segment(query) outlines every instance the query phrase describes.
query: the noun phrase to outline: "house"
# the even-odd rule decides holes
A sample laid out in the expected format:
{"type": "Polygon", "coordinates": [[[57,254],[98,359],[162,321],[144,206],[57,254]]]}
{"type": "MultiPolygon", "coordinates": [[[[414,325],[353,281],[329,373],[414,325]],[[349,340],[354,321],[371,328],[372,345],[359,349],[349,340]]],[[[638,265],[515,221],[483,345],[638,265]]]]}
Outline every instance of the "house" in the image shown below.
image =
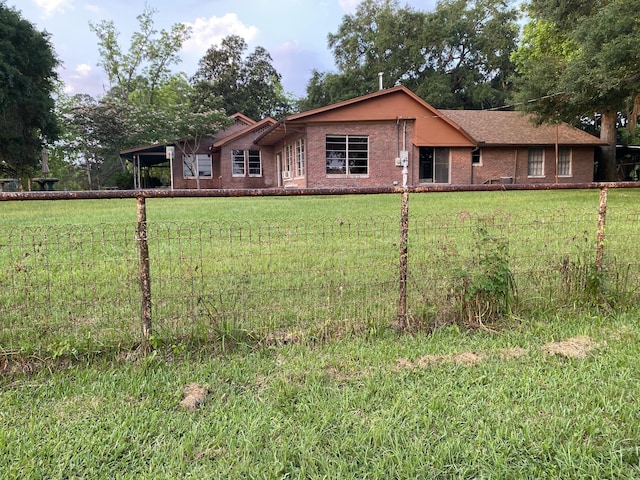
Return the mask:
{"type": "Polygon", "coordinates": [[[240,113],[231,116],[232,124],[224,130],[217,132],[215,138],[206,137],[201,139],[197,147],[192,142],[187,144],[187,150],[195,150],[195,154],[181,151],[179,145],[155,144],[128,149],[120,152],[120,156],[131,162],[133,167],[135,188],[143,188],[148,186],[146,179],[151,168],[162,168],[167,170],[167,186],[178,189],[252,188],[269,188],[277,185],[275,165],[270,149],[261,149],[252,143],[264,130],[277,122],[269,117],[257,122],[240,113]],[[223,157],[230,161],[222,161],[223,157]]]}
{"type": "MultiPolygon", "coordinates": [[[[595,149],[603,144],[598,138],[566,124],[536,126],[529,117],[519,112],[497,111],[437,110],[402,85],[331,105],[292,115],[277,122],[270,118],[257,122],[241,114],[233,115],[234,124],[211,139],[202,142],[195,157],[176,154],[171,166],[173,188],[266,188],[276,187],[309,188],[371,187],[403,184],[403,170],[409,186],[436,183],[452,184],[513,183],[580,183],[593,181],[595,149]]],[[[155,145],[121,152],[139,167],[149,166],[146,159],[159,161],[157,151],[165,147],[155,145]]]]}

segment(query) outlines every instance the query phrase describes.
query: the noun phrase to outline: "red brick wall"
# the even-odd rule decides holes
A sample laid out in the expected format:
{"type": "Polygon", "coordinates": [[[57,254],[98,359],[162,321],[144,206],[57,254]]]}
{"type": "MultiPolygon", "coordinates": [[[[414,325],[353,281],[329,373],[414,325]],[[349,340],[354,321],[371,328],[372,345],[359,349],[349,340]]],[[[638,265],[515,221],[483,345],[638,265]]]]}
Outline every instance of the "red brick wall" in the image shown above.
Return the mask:
{"type": "Polygon", "coordinates": [[[467,184],[471,183],[472,168],[471,163],[471,156],[472,148],[450,148],[450,184],[467,184]]]}
{"type": "MultiPolygon", "coordinates": [[[[360,186],[390,186],[402,183],[402,167],[395,167],[395,160],[403,146],[403,133],[402,126],[393,121],[387,122],[346,123],[319,125],[310,125],[307,129],[307,169],[308,187],[323,188],[330,188],[360,186]],[[364,135],[369,137],[369,170],[368,175],[359,177],[328,177],[326,173],[326,135],[364,135]]],[[[409,163],[413,163],[414,152],[411,147],[412,131],[412,122],[408,122],[406,132],[406,147],[410,152],[409,163]]]]}
{"type": "MultiPolygon", "coordinates": [[[[544,177],[528,177],[528,147],[487,147],[482,149],[482,164],[473,167],[473,183],[478,184],[493,182],[499,182],[502,177],[511,177],[515,183],[555,183],[556,179],[555,150],[554,146],[544,148],[544,177]]],[[[580,183],[593,181],[594,165],[594,151],[592,147],[573,147],[572,152],[572,175],[568,177],[558,177],[558,183],[580,183]]]]}
{"type": "MultiPolygon", "coordinates": [[[[277,177],[275,159],[272,147],[258,146],[254,145],[253,141],[257,135],[248,135],[220,148],[220,152],[214,152],[212,160],[213,178],[200,178],[200,188],[204,189],[211,188],[265,188],[277,186],[277,177]],[[232,170],[231,149],[260,150],[262,163],[262,177],[232,177],[232,170]]],[[[191,178],[183,179],[182,158],[180,151],[176,148],[176,157],[173,164],[174,182],[174,188],[194,189],[197,185],[196,179],[191,178]]],[[[203,141],[199,149],[199,153],[207,153],[212,141],[203,141]]]]}

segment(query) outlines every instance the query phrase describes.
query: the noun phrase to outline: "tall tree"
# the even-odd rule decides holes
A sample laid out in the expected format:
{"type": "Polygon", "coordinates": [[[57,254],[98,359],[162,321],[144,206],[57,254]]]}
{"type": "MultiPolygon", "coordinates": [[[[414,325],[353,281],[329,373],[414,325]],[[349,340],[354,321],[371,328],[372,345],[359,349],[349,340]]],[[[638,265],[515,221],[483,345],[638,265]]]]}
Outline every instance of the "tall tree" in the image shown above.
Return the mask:
{"type": "Polygon", "coordinates": [[[617,0],[599,1],[567,0],[559,3],[554,0],[533,0],[528,5],[528,13],[531,20],[527,26],[520,47],[514,57],[519,75],[515,80],[518,91],[516,99],[524,104],[524,108],[537,113],[542,121],[561,119],[571,121],[582,116],[591,117],[596,111],[600,116],[600,138],[609,144],[603,150],[603,163],[600,175],[604,180],[616,180],[615,148],[616,142],[616,124],[618,113],[626,111],[629,103],[640,91],[640,50],[637,45],[640,34],[640,25],[637,12],[640,7],[638,0],[617,0]]]}
{"type": "Polygon", "coordinates": [[[427,14],[422,43],[427,46],[424,64],[419,66],[414,88],[417,94],[441,108],[490,108],[504,105],[512,87],[509,81],[514,69],[510,54],[516,49],[519,30],[517,23],[518,14],[508,0],[444,0],[437,4],[435,12],[427,14]]]}
{"type": "Polygon", "coordinates": [[[439,3],[434,12],[415,11],[408,7],[400,7],[397,0],[364,0],[359,5],[354,15],[345,15],[337,33],[328,35],[329,46],[333,51],[339,72],[335,74],[315,73],[307,87],[306,106],[320,106],[329,100],[333,101],[370,92],[378,86],[378,72],[384,72],[385,85],[403,84],[436,106],[452,108],[481,108],[503,105],[510,85],[507,80],[512,72],[510,54],[515,49],[518,32],[516,12],[506,0],[445,0],[439,3]]]}
{"type": "Polygon", "coordinates": [[[224,109],[229,115],[240,112],[254,119],[260,119],[267,116],[279,117],[287,114],[291,108],[283,89],[280,75],[272,65],[272,59],[267,50],[259,46],[251,53],[245,57],[248,46],[242,36],[232,35],[225,38],[219,46],[211,46],[199,62],[199,66],[191,81],[200,99],[204,101],[209,98],[218,97],[222,99],[224,109]]]}
{"type": "Polygon", "coordinates": [[[172,76],[171,67],[181,62],[179,52],[183,44],[191,35],[191,28],[181,22],[173,25],[169,31],[165,30],[157,31],[152,18],[157,11],[147,6],[141,15],[137,16],[138,28],[132,35],[128,51],[124,51],[118,42],[119,33],[112,20],[105,20],[97,24],[90,24],[90,28],[98,37],[99,52],[101,57],[100,64],[107,74],[110,84],[110,95],[117,97],[123,102],[153,105],[157,103],[156,93],[172,76]]]}
{"type": "Polygon", "coordinates": [[[0,1],[0,173],[13,176],[30,175],[38,165],[42,146],[56,139],[59,131],[54,112],[54,101],[52,97],[57,76],[55,69],[58,63],[47,33],[40,32],[29,22],[23,19],[17,10],[7,7],[4,1],[0,1]]]}

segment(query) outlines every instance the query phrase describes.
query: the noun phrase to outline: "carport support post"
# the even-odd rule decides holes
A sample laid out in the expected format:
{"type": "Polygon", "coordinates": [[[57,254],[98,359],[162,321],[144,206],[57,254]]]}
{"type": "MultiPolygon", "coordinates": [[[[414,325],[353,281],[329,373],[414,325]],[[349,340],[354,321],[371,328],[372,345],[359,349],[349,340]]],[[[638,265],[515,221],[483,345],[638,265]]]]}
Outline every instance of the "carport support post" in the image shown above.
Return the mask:
{"type": "Polygon", "coordinates": [[[400,236],[399,269],[399,293],[398,302],[397,323],[398,329],[407,329],[409,326],[407,312],[407,277],[408,255],[408,234],[409,226],[408,203],[408,191],[405,189],[402,194],[401,207],[400,236]]]}
{"type": "Polygon", "coordinates": [[[149,256],[149,252],[147,240],[147,231],[146,208],[145,197],[137,196],[137,227],[136,238],[139,260],[139,280],[141,295],[141,345],[144,351],[150,351],[150,341],[152,333],[152,318],[150,277],[149,256]]]}

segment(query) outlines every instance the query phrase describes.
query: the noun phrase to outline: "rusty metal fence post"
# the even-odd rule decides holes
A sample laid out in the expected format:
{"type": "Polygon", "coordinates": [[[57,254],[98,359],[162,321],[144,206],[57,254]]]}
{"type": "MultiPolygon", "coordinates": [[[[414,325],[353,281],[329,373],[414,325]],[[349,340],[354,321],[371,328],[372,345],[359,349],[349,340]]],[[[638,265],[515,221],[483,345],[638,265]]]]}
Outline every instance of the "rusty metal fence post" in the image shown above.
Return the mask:
{"type": "Polygon", "coordinates": [[[149,351],[152,332],[152,316],[151,293],[150,278],[149,251],[147,239],[147,231],[146,206],[145,197],[139,196],[137,199],[137,223],[136,240],[139,259],[139,282],[141,294],[141,346],[145,351],[149,351]]]}
{"type": "Polygon", "coordinates": [[[596,249],[595,268],[598,275],[602,274],[603,265],[605,234],[607,203],[608,190],[606,186],[600,188],[599,205],[597,227],[596,249]]]}
{"type": "Polygon", "coordinates": [[[407,281],[408,259],[408,234],[409,226],[408,203],[408,191],[405,189],[402,194],[401,201],[400,235],[399,268],[399,291],[398,302],[397,323],[399,328],[403,329],[407,329],[409,325],[407,313],[407,281]]]}

